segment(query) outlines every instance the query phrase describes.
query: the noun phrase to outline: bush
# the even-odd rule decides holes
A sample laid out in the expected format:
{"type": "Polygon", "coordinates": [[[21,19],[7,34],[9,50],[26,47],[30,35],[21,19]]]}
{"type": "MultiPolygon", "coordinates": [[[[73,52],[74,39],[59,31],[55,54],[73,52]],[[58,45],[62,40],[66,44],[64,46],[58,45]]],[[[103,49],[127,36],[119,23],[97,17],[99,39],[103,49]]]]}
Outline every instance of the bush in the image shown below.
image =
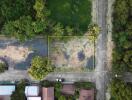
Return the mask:
{"type": "Polygon", "coordinates": [[[90,89],[95,87],[95,85],[93,83],[89,82],[75,82],[75,85],[78,90],[82,88],[85,89],[90,89]]]}
{"type": "Polygon", "coordinates": [[[32,7],[34,3],[35,0],[14,0],[16,1],[8,0],[3,0],[1,1],[0,2],[0,14],[3,19],[4,23],[5,22],[13,20],[19,19],[20,17],[26,15],[24,16],[28,15],[32,15],[34,11],[33,11],[32,7]]]}
{"type": "Polygon", "coordinates": [[[0,73],[4,72],[7,68],[6,64],[4,63],[0,63],[0,73]]]}
{"type": "Polygon", "coordinates": [[[96,24],[90,24],[88,28],[88,34],[90,34],[90,35],[95,37],[96,39],[98,37],[100,30],[99,26],[96,24]]]}
{"type": "MultiPolygon", "coordinates": [[[[63,99],[63,97],[61,97],[63,95],[61,94],[62,84],[61,82],[54,82],[53,85],[55,89],[55,96],[59,100],[59,98],[60,98],[60,100],[62,100],[63,99]],[[61,97],[61,98],[60,97],[61,97]]],[[[64,100],[65,100],[65,99],[64,100]]]]}
{"type": "Polygon", "coordinates": [[[62,95],[58,97],[58,100],[67,100],[65,96],[62,95]]]}
{"type": "Polygon", "coordinates": [[[44,79],[45,76],[49,74],[49,73],[53,71],[53,67],[51,67],[51,65],[49,63],[48,58],[44,58],[39,56],[37,56],[33,58],[31,63],[31,67],[28,69],[28,73],[29,73],[31,77],[37,80],[41,80],[44,79]]]}
{"type": "Polygon", "coordinates": [[[53,85],[53,83],[47,80],[44,80],[40,82],[40,85],[43,87],[52,87],[53,85]]]}
{"type": "Polygon", "coordinates": [[[25,92],[25,88],[26,84],[27,84],[25,80],[22,80],[17,84],[16,89],[11,96],[11,100],[26,100],[25,92]]]}

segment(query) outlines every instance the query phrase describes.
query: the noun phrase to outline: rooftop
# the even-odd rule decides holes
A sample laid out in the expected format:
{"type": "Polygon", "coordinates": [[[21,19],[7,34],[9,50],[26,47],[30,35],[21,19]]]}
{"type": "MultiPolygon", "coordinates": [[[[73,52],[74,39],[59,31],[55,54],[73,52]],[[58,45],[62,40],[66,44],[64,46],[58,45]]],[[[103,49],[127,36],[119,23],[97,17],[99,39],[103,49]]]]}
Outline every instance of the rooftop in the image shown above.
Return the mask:
{"type": "Polygon", "coordinates": [[[80,92],[79,100],[94,100],[94,89],[86,90],[88,89],[81,89],[80,92]]]}
{"type": "Polygon", "coordinates": [[[62,91],[62,93],[69,95],[74,95],[75,91],[75,86],[72,84],[66,84],[64,85],[63,86],[63,87],[61,91],[62,91]]]}
{"type": "Polygon", "coordinates": [[[43,100],[54,100],[54,87],[49,87],[47,88],[43,87],[42,90],[42,96],[43,100]]]}
{"type": "Polygon", "coordinates": [[[26,86],[25,89],[25,94],[27,97],[34,96],[38,96],[39,94],[39,86],[26,86]]]}
{"type": "Polygon", "coordinates": [[[14,90],[15,92],[15,85],[0,85],[0,96],[10,96],[11,95],[14,90]]]}

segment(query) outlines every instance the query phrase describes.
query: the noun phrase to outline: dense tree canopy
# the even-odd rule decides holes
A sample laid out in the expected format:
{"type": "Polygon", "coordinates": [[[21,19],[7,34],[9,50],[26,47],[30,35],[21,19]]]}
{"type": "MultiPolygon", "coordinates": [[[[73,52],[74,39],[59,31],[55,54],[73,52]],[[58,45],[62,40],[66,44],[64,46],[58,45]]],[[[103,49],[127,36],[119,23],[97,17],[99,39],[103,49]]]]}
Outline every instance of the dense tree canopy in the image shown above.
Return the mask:
{"type": "Polygon", "coordinates": [[[114,79],[111,84],[111,93],[112,97],[111,100],[131,100],[132,98],[132,84],[125,83],[125,82],[120,80],[114,79]]]}
{"type": "MultiPolygon", "coordinates": [[[[7,35],[15,37],[20,40],[26,40],[32,38],[34,36],[40,34],[38,33],[43,33],[46,28],[47,23],[46,18],[49,14],[48,10],[45,8],[45,4],[44,4],[43,0],[36,0],[34,5],[31,2],[30,7],[31,5],[30,9],[33,9],[28,11],[28,8],[24,8],[23,7],[19,9],[24,9],[26,10],[22,11],[24,10],[21,11],[24,13],[24,12],[27,14],[23,14],[20,13],[22,12],[17,11],[19,12],[15,12],[22,15],[18,16],[17,18],[12,17],[15,19],[8,18],[8,19],[3,26],[2,31],[1,29],[1,33],[7,35]],[[32,13],[33,13],[34,10],[34,14],[29,14],[32,13]],[[35,17],[33,16],[35,15],[35,17]],[[27,13],[26,12],[29,12],[27,13]]],[[[29,3],[25,1],[21,0],[22,3],[26,2],[26,4],[24,5],[22,4],[25,7],[25,6],[29,6],[27,5],[26,5],[27,4],[29,3]]],[[[14,9],[13,14],[15,11],[14,9]]],[[[32,0],[30,1],[34,2],[32,0]]],[[[9,12],[13,13],[10,11],[9,11],[9,12]]],[[[19,6],[19,1],[18,4],[19,6]]],[[[7,16],[9,15],[4,15],[7,16]]],[[[17,7],[17,4],[16,5],[17,7]]]]}
{"type": "Polygon", "coordinates": [[[20,19],[14,21],[10,21],[4,25],[4,29],[3,27],[2,33],[7,35],[14,36],[18,39],[23,40],[25,40],[33,36],[34,34],[35,36],[35,33],[33,29],[33,25],[34,26],[32,22],[32,18],[29,16],[22,16],[24,17],[20,17],[20,19]]]}
{"type": "Polygon", "coordinates": [[[115,47],[113,53],[113,71],[118,72],[116,73],[126,72],[124,71],[132,72],[132,43],[131,44],[132,36],[132,9],[131,11],[132,3],[131,5],[132,1],[132,0],[116,0],[114,4],[113,21],[113,38],[115,45],[115,47]]]}
{"type": "Polygon", "coordinates": [[[45,76],[49,74],[48,73],[53,71],[53,67],[49,64],[48,58],[44,58],[39,56],[37,56],[33,58],[31,63],[31,67],[29,68],[28,72],[32,78],[37,79],[35,80],[40,80],[44,79],[45,76]]]}
{"type": "Polygon", "coordinates": [[[50,5],[49,1],[43,0],[1,0],[0,3],[0,34],[9,35],[7,36],[12,36],[22,41],[24,41],[38,35],[44,36],[46,35],[50,36],[54,35],[53,36],[79,35],[83,35],[84,29],[86,32],[86,29],[88,26],[90,22],[91,18],[91,8],[91,1],[89,0],[79,1],[81,0],[71,2],[71,0],[67,1],[68,0],[64,1],[64,6],[65,4],[65,3],[69,3],[70,5],[74,4],[74,6],[69,6],[66,12],[65,11],[63,12],[63,3],[62,0],[57,1],[51,0],[53,5],[53,6],[51,7],[56,6],[57,10],[60,7],[60,11],[61,9],[63,14],[64,13],[66,14],[68,10],[69,12],[69,16],[67,16],[63,15],[63,17],[59,16],[58,15],[55,9],[51,9],[50,10],[50,5]],[[50,17],[52,16],[56,17],[53,15],[55,14],[57,18],[55,18],[55,20],[50,17]],[[58,18],[62,20],[63,19],[64,21],[60,22],[62,21],[57,20],[58,18]],[[72,18],[71,19],[67,18],[70,16],[72,18]],[[62,3],[62,5],[61,7],[60,4],[59,3],[62,3]],[[82,3],[80,6],[79,3],[82,3]],[[58,4],[60,5],[58,6],[57,6],[58,4]],[[66,22],[67,24],[64,23],[66,22]]]}
{"type": "Polygon", "coordinates": [[[2,22],[5,22],[13,20],[19,19],[20,17],[26,15],[24,16],[30,15],[35,16],[33,15],[33,11],[32,7],[34,4],[35,0],[1,0],[0,3],[0,13],[2,20],[2,22]]]}
{"type": "MultiPolygon", "coordinates": [[[[112,70],[116,73],[122,74],[126,72],[132,72],[132,0],[115,0],[114,6],[113,21],[113,38],[115,46],[113,52],[113,65],[112,70]]],[[[132,84],[126,83],[125,82],[118,79],[113,79],[111,83],[111,96],[112,96],[111,100],[131,100],[132,98],[132,84]]]]}

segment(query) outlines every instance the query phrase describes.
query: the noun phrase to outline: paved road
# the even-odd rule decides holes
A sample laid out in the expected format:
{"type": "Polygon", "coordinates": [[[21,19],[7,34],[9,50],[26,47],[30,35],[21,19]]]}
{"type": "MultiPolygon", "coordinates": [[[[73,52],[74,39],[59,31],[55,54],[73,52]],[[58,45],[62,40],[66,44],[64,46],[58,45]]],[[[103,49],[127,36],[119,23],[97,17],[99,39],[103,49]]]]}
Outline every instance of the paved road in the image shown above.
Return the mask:
{"type": "Polygon", "coordinates": [[[94,13],[96,13],[96,17],[94,17],[93,21],[98,24],[101,29],[101,30],[97,43],[97,48],[96,52],[97,50],[96,59],[96,67],[95,71],[96,70],[95,74],[96,78],[96,82],[97,94],[96,99],[99,100],[105,100],[106,86],[107,88],[108,78],[106,68],[107,57],[106,52],[107,54],[107,46],[106,48],[107,44],[106,45],[107,41],[107,23],[106,19],[107,11],[108,4],[106,3],[109,1],[105,0],[94,0],[94,13]]]}
{"type": "Polygon", "coordinates": [[[11,70],[10,72],[10,70],[5,72],[1,74],[0,75],[0,81],[17,81],[23,79],[27,79],[31,80],[29,76],[28,75],[27,71],[11,70]]]}
{"type": "Polygon", "coordinates": [[[77,72],[79,73],[75,72],[77,73],[69,72],[65,72],[67,73],[62,72],[56,73],[55,72],[50,74],[45,78],[51,81],[55,81],[56,78],[65,78],[65,81],[70,82],[83,81],[85,81],[89,80],[91,82],[95,82],[95,76],[93,72],[87,72],[81,73],[77,72]]]}

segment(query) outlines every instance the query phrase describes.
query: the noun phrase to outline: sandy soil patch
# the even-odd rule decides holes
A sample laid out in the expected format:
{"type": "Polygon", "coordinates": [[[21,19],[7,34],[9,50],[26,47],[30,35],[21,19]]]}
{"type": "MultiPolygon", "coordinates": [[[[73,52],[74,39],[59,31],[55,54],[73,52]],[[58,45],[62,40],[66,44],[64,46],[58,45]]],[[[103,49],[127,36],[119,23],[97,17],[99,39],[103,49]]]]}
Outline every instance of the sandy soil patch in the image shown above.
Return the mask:
{"type": "Polygon", "coordinates": [[[30,51],[27,47],[19,46],[20,47],[14,46],[7,46],[7,47],[3,49],[4,48],[0,48],[0,56],[3,57],[7,57],[11,59],[16,62],[24,61],[26,59],[24,58],[28,58],[26,57],[33,51],[30,51]]]}
{"type": "Polygon", "coordinates": [[[63,42],[63,41],[56,42],[52,44],[50,44],[49,49],[49,56],[53,65],[56,67],[87,67],[88,59],[89,61],[90,57],[94,56],[94,41],[90,40],[86,37],[82,37],[84,38],[76,38],[71,40],[67,42],[63,42]]]}

